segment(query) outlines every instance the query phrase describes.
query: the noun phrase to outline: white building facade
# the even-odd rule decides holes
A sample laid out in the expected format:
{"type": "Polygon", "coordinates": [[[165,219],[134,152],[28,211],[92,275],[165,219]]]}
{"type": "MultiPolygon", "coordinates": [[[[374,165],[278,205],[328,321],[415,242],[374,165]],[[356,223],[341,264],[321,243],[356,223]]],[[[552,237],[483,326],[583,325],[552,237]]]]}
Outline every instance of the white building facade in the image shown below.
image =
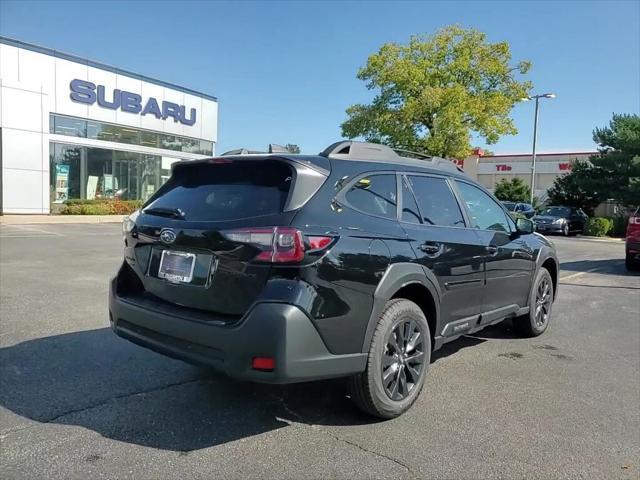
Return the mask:
{"type": "Polygon", "coordinates": [[[57,210],[67,199],[104,199],[145,200],[168,178],[170,167],[176,161],[213,157],[217,138],[218,105],[215,97],[64,53],[0,36],[0,214],[46,214],[57,210]]]}
{"type": "MultiPolygon", "coordinates": [[[[531,187],[532,159],[532,154],[493,155],[483,156],[477,150],[473,155],[463,160],[458,160],[456,163],[463,168],[466,173],[492,192],[501,180],[510,180],[517,177],[521,179],[527,186],[531,187]]],[[[540,199],[546,199],[547,191],[553,184],[556,178],[571,172],[572,164],[575,160],[587,161],[590,157],[599,154],[595,151],[585,151],[581,152],[541,153],[536,155],[535,187],[534,195],[540,199]]]]}

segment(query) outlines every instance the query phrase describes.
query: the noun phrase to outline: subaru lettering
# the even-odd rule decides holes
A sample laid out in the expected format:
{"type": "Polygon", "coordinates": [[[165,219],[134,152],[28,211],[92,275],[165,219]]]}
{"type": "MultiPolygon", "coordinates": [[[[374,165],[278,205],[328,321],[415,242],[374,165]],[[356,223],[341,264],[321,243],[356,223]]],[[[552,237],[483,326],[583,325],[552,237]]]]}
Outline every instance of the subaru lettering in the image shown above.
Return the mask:
{"type": "Polygon", "coordinates": [[[119,109],[125,112],[144,115],[151,114],[157,118],[165,120],[170,117],[176,122],[191,126],[195,124],[196,118],[196,109],[191,107],[189,116],[187,117],[186,106],[167,101],[159,103],[157,99],[150,97],[144,103],[142,96],[136,93],[118,89],[114,89],[111,94],[108,94],[105,86],[79,79],[75,79],[70,82],[70,98],[77,102],[92,105],[97,102],[100,107],[115,110],[119,109]]]}

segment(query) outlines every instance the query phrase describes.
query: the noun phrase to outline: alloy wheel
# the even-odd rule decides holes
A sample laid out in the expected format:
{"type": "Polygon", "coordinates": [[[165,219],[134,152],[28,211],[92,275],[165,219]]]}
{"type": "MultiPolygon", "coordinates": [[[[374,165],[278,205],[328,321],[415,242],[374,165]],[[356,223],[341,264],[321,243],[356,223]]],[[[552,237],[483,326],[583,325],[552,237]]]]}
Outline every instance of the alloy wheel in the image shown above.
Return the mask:
{"type": "Polygon", "coordinates": [[[382,383],[385,391],[389,398],[396,401],[405,399],[418,383],[424,371],[424,362],[425,358],[424,349],[424,333],[420,325],[413,320],[403,320],[395,326],[387,337],[382,357],[382,383]]]}
{"type": "Polygon", "coordinates": [[[552,300],[552,287],[549,278],[543,277],[536,290],[536,296],[534,316],[535,327],[539,329],[545,326],[549,319],[552,300]]]}

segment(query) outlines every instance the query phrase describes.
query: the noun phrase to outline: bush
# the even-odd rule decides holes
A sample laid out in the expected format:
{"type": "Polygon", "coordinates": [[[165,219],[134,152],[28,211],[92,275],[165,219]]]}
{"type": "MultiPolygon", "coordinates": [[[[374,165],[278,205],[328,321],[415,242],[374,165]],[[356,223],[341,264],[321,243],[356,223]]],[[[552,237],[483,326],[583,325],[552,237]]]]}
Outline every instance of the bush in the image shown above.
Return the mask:
{"type": "Polygon", "coordinates": [[[613,227],[613,223],[610,219],[603,217],[593,217],[588,219],[585,225],[584,234],[592,236],[601,237],[606,236],[613,227]]]}
{"type": "Polygon", "coordinates": [[[135,200],[107,200],[103,199],[85,200],[74,199],[66,201],[60,213],[63,215],[127,215],[141,207],[143,201],[135,200]]]}
{"type": "Polygon", "coordinates": [[[608,218],[612,224],[612,227],[609,233],[610,236],[620,238],[624,238],[626,235],[627,226],[629,217],[625,215],[617,215],[613,217],[608,217],[608,218]]]}

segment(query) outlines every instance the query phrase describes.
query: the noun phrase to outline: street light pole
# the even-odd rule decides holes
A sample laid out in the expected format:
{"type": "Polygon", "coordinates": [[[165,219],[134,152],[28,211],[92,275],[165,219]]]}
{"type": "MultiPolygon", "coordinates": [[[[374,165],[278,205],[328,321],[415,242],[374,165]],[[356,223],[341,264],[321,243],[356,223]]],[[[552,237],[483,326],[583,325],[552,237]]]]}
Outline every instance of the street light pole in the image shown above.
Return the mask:
{"type": "Polygon", "coordinates": [[[553,93],[544,93],[546,94],[534,95],[530,96],[521,100],[526,101],[535,99],[535,113],[534,122],[533,141],[532,154],[531,175],[530,202],[533,206],[534,198],[535,181],[536,167],[536,153],[537,131],[538,122],[539,102],[539,98],[549,98],[551,99],[557,96],[553,93]]]}
{"type": "Polygon", "coordinates": [[[533,138],[532,157],[530,191],[530,204],[533,205],[534,201],[535,176],[536,170],[536,152],[537,130],[538,119],[539,103],[539,96],[535,96],[535,108],[534,125],[533,138]]]}

